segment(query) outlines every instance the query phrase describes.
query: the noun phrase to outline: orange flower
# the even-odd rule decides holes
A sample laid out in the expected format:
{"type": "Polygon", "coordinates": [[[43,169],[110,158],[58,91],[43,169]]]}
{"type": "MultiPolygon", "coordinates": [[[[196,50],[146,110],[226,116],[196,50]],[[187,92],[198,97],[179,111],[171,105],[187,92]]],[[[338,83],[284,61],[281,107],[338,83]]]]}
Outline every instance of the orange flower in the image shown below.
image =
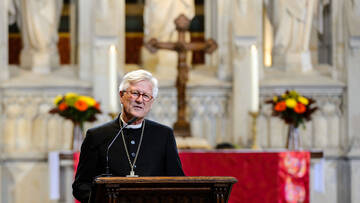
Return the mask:
{"type": "Polygon", "coordinates": [[[80,111],[86,111],[88,108],[88,106],[86,102],[81,100],[77,100],[74,105],[76,106],[74,107],[80,111]]]}
{"type": "Polygon", "coordinates": [[[100,105],[97,101],[94,107],[96,107],[94,108],[100,111],[100,105]]]}
{"type": "Polygon", "coordinates": [[[65,102],[61,102],[58,107],[60,111],[62,111],[66,110],[68,106],[65,102]]]}
{"type": "Polygon", "coordinates": [[[299,114],[301,114],[305,112],[306,110],[306,106],[305,105],[301,103],[297,103],[295,107],[294,106],[294,111],[299,114]]]}
{"type": "Polygon", "coordinates": [[[276,112],[277,111],[280,112],[286,110],[286,105],[285,101],[280,101],[282,102],[278,102],[275,106],[274,108],[276,112]]]}

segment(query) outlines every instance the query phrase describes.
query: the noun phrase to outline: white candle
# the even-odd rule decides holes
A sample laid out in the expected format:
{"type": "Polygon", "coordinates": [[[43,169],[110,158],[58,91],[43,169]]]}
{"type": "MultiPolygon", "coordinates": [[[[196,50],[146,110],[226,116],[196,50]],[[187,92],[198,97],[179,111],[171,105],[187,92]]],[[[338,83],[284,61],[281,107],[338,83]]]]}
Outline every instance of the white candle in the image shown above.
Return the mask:
{"type": "Polygon", "coordinates": [[[118,108],[118,99],[117,80],[117,54],[115,45],[111,45],[109,51],[109,68],[108,73],[109,73],[108,77],[109,81],[109,89],[108,87],[109,95],[109,100],[108,107],[109,113],[118,113],[119,109],[118,108]]]}
{"type": "Polygon", "coordinates": [[[254,112],[258,112],[259,108],[259,72],[258,53],[255,45],[252,45],[251,48],[251,106],[250,111],[256,113],[254,112]]]}

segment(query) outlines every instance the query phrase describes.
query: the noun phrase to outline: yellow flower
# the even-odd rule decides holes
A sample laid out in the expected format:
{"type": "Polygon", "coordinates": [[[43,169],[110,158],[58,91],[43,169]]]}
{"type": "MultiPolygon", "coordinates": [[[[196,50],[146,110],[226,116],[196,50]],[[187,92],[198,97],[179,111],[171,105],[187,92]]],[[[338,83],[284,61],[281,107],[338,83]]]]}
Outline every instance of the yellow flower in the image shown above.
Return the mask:
{"type": "Polygon", "coordinates": [[[285,99],[287,96],[287,94],[283,93],[282,95],[282,99],[283,97],[285,99]]]}
{"type": "Polygon", "coordinates": [[[309,102],[307,98],[300,96],[298,99],[299,102],[305,105],[308,105],[309,102]]]}
{"type": "Polygon", "coordinates": [[[73,98],[78,96],[78,94],[71,92],[65,94],[65,99],[68,99],[73,98]]]}
{"type": "Polygon", "coordinates": [[[78,99],[78,97],[79,95],[75,93],[69,92],[70,93],[65,94],[65,101],[68,106],[73,106],[74,108],[75,103],[78,99]]]}
{"type": "Polygon", "coordinates": [[[291,90],[289,93],[290,97],[295,98],[296,98],[300,96],[295,90],[291,90]]]}
{"type": "Polygon", "coordinates": [[[277,102],[278,101],[278,97],[276,96],[274,96],[273,99],[274,102],[277,102]]]}
{"type": "Polygon", "coordinates": [[[58,95],[54,98],[53,102],[55,105],[59,105],[58,104],[63,98],[63,96],[62,95],[58,95]]]}
{"type": "Polygon", "coordinates": [[[291,99],[286,99],[285,103],[286,101],[286,106],[289,108],[294,108],[295,107],[297,103],[295,99],[289,98],[291,99]]]}
{"type": "Polygon", "coordinates": [[[87,105],[91,107],[95,106],[96,102],[92,97],[86,96],[81,96],[80,95],[79,100],[81,100],[87,103],[87,105]]]}

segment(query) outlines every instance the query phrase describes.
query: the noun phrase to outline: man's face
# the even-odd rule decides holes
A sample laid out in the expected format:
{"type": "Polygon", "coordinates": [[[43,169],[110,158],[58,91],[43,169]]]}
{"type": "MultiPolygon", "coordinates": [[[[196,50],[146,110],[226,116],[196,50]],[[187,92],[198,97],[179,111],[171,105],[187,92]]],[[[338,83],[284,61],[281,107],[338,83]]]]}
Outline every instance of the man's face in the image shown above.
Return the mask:
{"type": "Polygon", "coordinates": [[[139,81],[141,82],[134,83],[130,83],[130,86],[124,91],[120,92],[120,100],[123,106],[124,119],[128,120],[135,116],[136,117],[141,118],[137,121],[142,121],[141,117],[142,118],[143,118],[147,115],[151,108],[152,104],[154,100],[152,97],[152,85],[150,81],[139,81]]]}

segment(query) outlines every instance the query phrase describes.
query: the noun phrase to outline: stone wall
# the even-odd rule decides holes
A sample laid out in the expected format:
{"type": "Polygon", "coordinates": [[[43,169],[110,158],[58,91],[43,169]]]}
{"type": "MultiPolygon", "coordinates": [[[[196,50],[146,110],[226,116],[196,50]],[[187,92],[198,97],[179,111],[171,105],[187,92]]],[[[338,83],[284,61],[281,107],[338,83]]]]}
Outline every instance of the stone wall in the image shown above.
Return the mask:
{"type": "Polygon", "coordinates": [[[67,86],[58,86],[50,85],[34,86],[34,83],[42,82],[35,79],[32,85],[28,84],[22,86],[19,82],[15,85],[10,81],[1,83],[0,88],[0,165],[1,196],[0,202],[5,203],[28,202],[38,203],[39,202],[50,202],[48,190],[48,173],[47,152],[54,151],[70,150],[72,135],[72,123],[64,119],[57,115],[53,115],[48,113],[53,106],[53,100],[56,95],[65,93],[71,91],[89,95],[91,89],[85,85],[67,86]]]}
{"type": "Polygon", "coordinates": [[[265,104],[265,101],[271,99],[275,95],[280,95],[286,91],[294,89],[304,96],[312,98],[317,102],[313,105],[318,107],[318,109],[314,114],[311,121],[305,123],[305,127],[299,126],[302,149],[319,149],[326,150],[326,153],[341,155],[346,149],[346,136],[345,125],[344,86],[340,84],[336,86],[311,86],[313,87],[299,85],[297,86],[272,86],[274,87],[265,86],[262,88],[261,101],[263,102],[259,118],[258,133],[259,131],[259,144],[264,148],[283,148],[285,145],[288,127],[284,122],[277,117],[272,116],[271,104],[265,104]]]}

